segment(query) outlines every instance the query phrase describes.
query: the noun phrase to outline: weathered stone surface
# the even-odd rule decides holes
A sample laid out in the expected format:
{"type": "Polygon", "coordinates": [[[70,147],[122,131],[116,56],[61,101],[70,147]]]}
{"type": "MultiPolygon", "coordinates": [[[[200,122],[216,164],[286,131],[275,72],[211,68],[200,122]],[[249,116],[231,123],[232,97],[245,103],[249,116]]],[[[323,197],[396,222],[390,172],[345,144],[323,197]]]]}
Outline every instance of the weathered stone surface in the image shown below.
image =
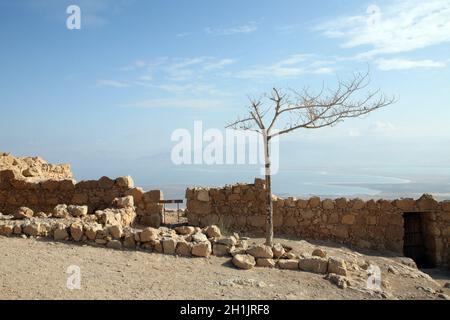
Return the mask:
{"type": "Polygon", "coordinates": [[[27,234],[27,235],[32,237],[36,237],[42,233],[43,229],[39,223],[32,223],[25,225],[22,229],[23,233],[27,234]]]}
{"type": "Polygon", "coordinates": [[[311,197],[309,200],[309,207],[311,208],[315,208],[319,206],[321,202],[321,199],[318,197],[311,197]]]}
{"type": "Polygon", "coordinates": [[[126,195],[132,196],[136,205],[141,204],[143,204],[143,200],[144,190],[140,187],[135,187],[126,191],[125,194],[126,195]]]}
{"type": "MultiPolygon", "coordinates": [[[[22,226],[20,225],[15,225],[13,228],[13,234],[14,234],[18,235],[22,233],[22,226]]],[[[1,230],[0,233],[1,235],[1,230]]]]}
{"type": "Polygon", "coordinates": [[[205,241],[207,242],[202,242],[193,244],[191,252],[193,256],[202,257],[207,257],[212,253],[211,244],[209,241],[205,241]]]}
{"type": "Polygon", "coordinates": [[[156,252],[161,253],[163,253],[163,247],[161,241],[157,240],[154,240],[149,243],[152,243],[152,246],[156,252]]]}
{"type": "Polygon", "coordinates": [[[113,186],[115,182],[116,181],[114,181],[108,177],[104,176],[105,177],[101,177],[98,181],[98,184],[100,188],[105,189],[111,189],[113,186]]]}
{"type": "Polygon", "coordinates": [[[338,226],[334,226],[331,230],[332,235],[336,236],[339,239],[347,239],[348,237],[348,227],[344,225],[336,225],[338,226]]]}
{"type": "Polygon", "coordinates": [[[60,204],[56,206],[53,211],[52,217],[57,218],[66,218],[70,216],[67,205],[63,204],[60,204]]]}
{"type": "Polygon", "coordinates": [[[329,273],[326,277],[331,283],[335,285],[341,289],[343,289],[347,288],[349,282],[346,277],[340,275],[329,273]]]}
{"type": "Polygon", "coordinates": [[[81,223],[77,222],[76,223],[72,223],[70,227],[70,233],[73,239],[73,240],[77,241],[81,241],[81,240],[83,236],[83,226],[81,223]]]}
{"type": "Polygon", "coordinates": [[[14,218],[17,219],[27,219],[33,217],[34,213],[33,210],[30,209],[26,207],[20,207],[14,214],[14,218]]]}
{"type": "Polygon", "coordinates": [[[215,225],[210,226],[206,227],[205,232],[208,238],[220,238],[221,236],[221,232],[220,228],[215,225]]]}
{"type": "Polygon", "coordinates": [[[276,264],[274,260],[273,259],[265,258],[259,258],[257,259],[256,260],[256,266],[261,267],[274,268],[276,264]]]}
{"type": "Polygon", "coordinates": [[[120,177],[115,180],[116,185],[120,187],[127,188],[133,188],[134,186],[134,182],[131,176],[123,176],[125,177],[120,177]]]}
{"type": "Polygon", "coordinates": [[[94,240],[96,239],[97,233],[98,232],[102,230],[102,226],[101,225],[97,223],[92,223],[94,224],[90,224],[85,227],[85,234],[88,239],[93,241],[94,240]]]}
{"type": "Polygon", "coordinates": [[[209,202],[210,198],[209,195],[209,191],[205,189],[200,189],[202,190],[198,190],[197,195],[197,200],[201,201],[202,202],[209,202]]]}
{"type": "Polygon", "coordinates": [[[157,240],[159,235],[159,230],[151,227],[147,227],[149,228],[146,228],[141,232],[139,237],[141,242],[149,242],[153,240],[157,240]]]}
{"type": "Polygon", "coordinates": [[[237,254],[233,257],[232,261],[233,265],[240,269],[247,270],[252,269],[256,264],[255,258],[253,256],[246,254],[237,254]]]}
{"type": "Polygon", "coordinates": [[[280,257],[283,259],[291,260],[299,258],[298,257],[295,253],[291,252],[286,252],[280,257]]]}
{"type": "Polygon", "coordinates": [[[348,225],[353,225],[355,222],[355,216],[351,214],[347,214],[342,217],[342,223],[348,225]]]}
{"type": "Polygon", "coordinates": [[[146,225],[154,228],[158,228],[161,226],[162,222],[162,217],[160,213],[155,213],[143,217],[142,220],[142,222],[146,225]]]}
{"type": "Polygon", "coordinates": [[[405,212],[410,212],[414,211],[414,210],[416,203],[414,199],[407,198],[405,199],[400,199],[395,201],[394,204],[396,207],[405,212]]]}
{"type": "Polygon", "coordinates": [[[352,202],[352,210],[360,210],[364,208],[365,206],[365,202],[363,200],[359,199],[354,199],[352,202]]]}
{"type": "Polygon", "coordinates": [[[176,254],[183,256],[191,256],[192,244],[185,241],[180,241],[177,243],[176,250],[176,254]]]}
{"type": "Polygon", "coordinates": [[[329,273],[333,273],[342,276],[347,276],[347,268],[344,260],[342,259],[330,257],[328,261],[328,267],[327,272],[329,273]]]}
{"type": "Polygon", "coordinates": [[[323,258],[327,258],[328,255],[326,251],[322,249],[318,248],[316,249],[314,249],[313,253],[312,251],[312,256],[317,256],[323,258]]]}
{"type": "Polygon", "coordinates": [[[208,242],[208,239],[206,235],[200,232],[198,233],[196,233],[192,235],[192,238],[191,236],[193,242],[198,242],[196,243],[204,242],[208,242]]]}
{"type": "Polygon", "coordinates": [[[442,205],[442,209],[447,212],[450,212],[450,201],[445,201],[441,203],[442,205]]]}
{"type": "Polygon", "coordinates": [[[333,210],[334,208],[334,201],[329,199],[327,199],[322,201],[322,208],[325,210],[333,210]]]}
{"type": "Polygon", "coordinates": [[[225,256],[229,255],[230,249],[230,247],[226,245],[218,243],[214,243],[213,246],[213,254],[216,256],[225,256]]]}
{"type": "Polygon", "coordinates": [[[67,207],[67,212],[68,210],[69,214],[75,217],[79,217],[86,216],[88,213],[88,208],[87,206],[83,206],[71,205],[67,207]]]}
{"type": "Polygon", "coordinates": [[[9,236],[13,234],[14,227],[11,225],[0,225],[0,235],[5,236],[9,236]]]}
{"type": "Polygon", "coordinates": [[[175,252],[177,244],[176,240],[172,238],[165,238],[161,240],[161,243],[163,247],[163,250],[164,254],[175,254],[175,252]]]}
{"type": "Polygon", "coordinates": [[[128,249],[132,249],[136,248],[136,244],[135,235],[136,234],[130,233],[124,236],[123,246],[128,249]]]}
{"type": "Polygon", "coordinates": [[[256,258],[273,258],[273,252],[271,247],[264,245],[256,245],[247,249],[247,254],[249,254],[256,258]]]}
{"type": "Polygon", "coordinates": [[[299,260],[291,259],[282,259],[278,261],[277,264],[280,269],[294,270],[298,270],[299,268],[299,260]]]}
{"type": "Polygon", "coordinates": [[[35,212],[34,217],[43,218],[47,218],[47,214],[45,214],[45,213],[41,211],[36,213],[35,212]]]}
{"type": "Polygon", "coordinates": [[[300,258],[299,263],[299,268],[304,271],[321,274],[325,274],[327,272],[328,266],[328,260],[320,257],[314,256],[312,257],[304,257],[300,258]]]}
{"type": "Polygon", "coordinates": [[[277,243],[272,247],[273,257],[273,258],[277,259],[281,257],[285,254],[285,250],[283,246],[279,243],[277,243]]]}
{"type": "Polygon", "coordinates": [[[234,246],[236,245],[238,241],[236,237],[234,236],[230,236],[228,237],[224,237],[217,239],[216,238],[216,243],[225,245],[229,247],[234,246]]]}
{"type": "Polygon", "coordinates": [[[347,202],[349,201],[345,198],[339,198],[335,200],[335,203],[338,208],[343,209],[347,207],[347,202]]]}
{"type": "Polygon", "coordinates": [[[67,240],[69,237],[69,235],[67,231],[66,226],[62,225],[59,225],[54,231],[54,240],[67,240]]]}
{"type": "Polygon", "coordinates": [[[117,207],[118,208],[127,208],[134,207],[134,200],[133,196],[129,195],[131,196],[119,197],[121,198],[115,198],[113,201],[113,205],[117,207]]]}
{"type": "Polygon", "coordinates": [[[427,211],[434,210],[438,207],[438,203],[434,198],[433,196],[428,194],[424,194],[418,201],[417,199],[417,205],[421,211],[427,211]]]}
{"type": "Polygon", "coordinates": [[[176,227],[175,230],[178,234],[183,235],[189,235],[195,232],[195,228],[192,226],[178,226],[180,227],[176,227]]]}
{"type": "Polygon", "coordinates": [[[113,226],[109,226],[108,229],[109,234],[111,235],[113,239],[119,239],[121,238],[123,234],[123,230],[121,226],[119,225],[111,225],[113,226]]]}

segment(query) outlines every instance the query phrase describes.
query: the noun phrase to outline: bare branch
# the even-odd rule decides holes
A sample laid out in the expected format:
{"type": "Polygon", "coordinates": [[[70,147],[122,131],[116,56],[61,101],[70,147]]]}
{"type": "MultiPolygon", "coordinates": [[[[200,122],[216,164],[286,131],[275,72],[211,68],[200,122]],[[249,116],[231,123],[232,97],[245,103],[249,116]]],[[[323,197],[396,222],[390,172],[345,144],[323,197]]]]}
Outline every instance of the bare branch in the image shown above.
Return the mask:
{"type": "Polygon", "coordinates": [[[378,90],[364,94],[370,83],[369,70],[365,73],[355,73],[347,82],[337,78],[337,85],[335,89],[325,89],[324,84],[318,93],[314,94],[306,87],[299,91],[291,89],[289,95],[274,87],[268,98],[271,104],[262,111],[262,100],[252,100],[250,109],[249,117],[237,121],[228,126],[240,130],[249,130],[260,131],[253,129],[257,126],[261,131],[267,129],[268,138],[286,134],[299,129],[317,129],[334,125],[348,118],[354,118],[363,116],[371,112],[395,103],[395,97],[388,98],[378,90]],[[278,132],[271,134],[271,132],[281,121],[286,122],[285,126],[278,132]],[[271,112],[271,118],[265,123],[264,118],[271,112]]]}

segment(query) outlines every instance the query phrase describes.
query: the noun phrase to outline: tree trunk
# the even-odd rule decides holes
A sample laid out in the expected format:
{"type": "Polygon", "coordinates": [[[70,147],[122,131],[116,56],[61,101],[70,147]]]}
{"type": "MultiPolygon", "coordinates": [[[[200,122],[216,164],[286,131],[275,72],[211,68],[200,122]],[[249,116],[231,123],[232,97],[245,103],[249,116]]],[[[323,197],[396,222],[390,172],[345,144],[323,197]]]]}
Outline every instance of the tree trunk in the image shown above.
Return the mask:
{"type": "Polygon", "coordinates": [[[273,204],[272,200],[271,181],[271,173],[270,150],[269,143],[271,138],[268,138],[267,134],[264,134],[263,137],[264,141],[265,155],[265,174],[266,196],[267,196],[266,201],[267,207],[266,230],[266,246],[273,246],[273,204]]]}

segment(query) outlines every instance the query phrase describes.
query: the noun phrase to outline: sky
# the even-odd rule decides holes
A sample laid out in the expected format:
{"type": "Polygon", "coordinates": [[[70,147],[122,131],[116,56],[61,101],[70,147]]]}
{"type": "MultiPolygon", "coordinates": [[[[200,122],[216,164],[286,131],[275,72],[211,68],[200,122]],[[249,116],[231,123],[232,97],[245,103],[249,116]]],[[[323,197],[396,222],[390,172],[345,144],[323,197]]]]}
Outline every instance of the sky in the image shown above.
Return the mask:
{"type": "Polygon", "coordinates": [[[226,124],[245,113],[250,98],[261,97],[275,87],[284,89],[333,87],[338,77],[344,79],[356,71],[370,71],[371,87],[397,98],[397,103],[359,119],[352,119],[333,128],[299,131],[280,140],[280,175],[274,179],[276,192],[288,194],[384,194],[401,189],[412,194],[428,191],[443,196],[450,194],[450,0],[343,1],[253,0],[191,0],[77,0],[0,0],[0,149],[19,156],[39,155],[53,163],[71,163],[77,180],[132,174],[137,184],[142,186],[217,185],[239,181],[248,182],[260,173],[256,167],[188,165],[175,166],[169,157],[175,142],[171,140],[172,133],[181,127],[193,131],[194,121],[202,121],[204,129],[213,128],[223,131],[226,124]],[[66,25],[68,5],[77,5],[81,10],[81,30],[69,30],[66,25]]]}

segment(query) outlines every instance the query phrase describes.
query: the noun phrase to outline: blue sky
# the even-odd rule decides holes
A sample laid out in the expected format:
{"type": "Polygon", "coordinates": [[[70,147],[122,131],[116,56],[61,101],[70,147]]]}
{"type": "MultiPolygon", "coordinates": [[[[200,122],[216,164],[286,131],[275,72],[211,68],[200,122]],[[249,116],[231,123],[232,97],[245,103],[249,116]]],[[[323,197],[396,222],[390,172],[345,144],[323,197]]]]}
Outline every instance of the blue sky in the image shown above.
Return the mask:
{"type": "MultiPolygon", "coordinates": [[[[398,97],[398,103],[360,120],[351,120],[334,128],[311,132],[299,132],[281,140],[281,170],[303,170],[334,175],[341,172],[387,176],[417,181],[427,180],[447,185],[450,174],[450,69],[450,0],[420,1],[309,1],[287,0],[209,1],[33,0],[12,1],[0,0],[0,111],[0,149],[19,155],[39,154],[50,161],[71,163],[78,179],[132,174],[139,185],[153,185],[187,183],[191,179],[200,184],[233,182],[243,175],[228,173],[218,180],[198,167],[174,168],[170,161],[171,133],[178,128],[192,129],[194,120],[202,120],[205,128],[220,128],[243,112],[249,97],[257,97],[275,86],[283,88],[319,87],[324,82],[332,87],[337,75],[344,78],[354,71],[370,68],[373,87],[398,97]],[[68,30],[66,8],[72,4],[79,5],[82,13],[82,30],[68,30]]],[[[244,180],[258,174],[250,170],[244,180]]]]}

